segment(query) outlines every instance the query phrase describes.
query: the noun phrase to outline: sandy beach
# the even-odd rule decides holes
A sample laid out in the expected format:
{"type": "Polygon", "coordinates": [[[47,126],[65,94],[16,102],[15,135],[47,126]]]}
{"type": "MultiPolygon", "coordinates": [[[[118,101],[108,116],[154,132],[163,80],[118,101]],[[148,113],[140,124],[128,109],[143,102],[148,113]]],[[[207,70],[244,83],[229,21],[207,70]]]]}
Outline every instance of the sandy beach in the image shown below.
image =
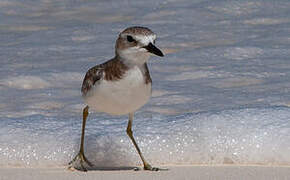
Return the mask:
{"type": "Polygon", "coordinates": [[[260,179],[267,180],[289,179],[290,175],[290,167],[282,166],[166,166],[170,169],[167,171],[152,172],[146,171],[138,171],[130,170],[126,168],[123,170],[118,169],[112,170],[94,170],[86,172],[73,171],[65,169],[65,167],[53,168],[0,168],[0,180],[36,180],[40,179],[44,180],[57,179],[68,179],[72,180],[79,179],[85,180],[98,179],[115,180],[113,179],[124,180],[132,180],[137,179],[142,180],[151,179],[182,180],[191,179],[189,180],[200,179],[205,180],[209,179],[220,180],[232,179],[237,180],[252,180],[250,179],[256,180],[260,179]]]}

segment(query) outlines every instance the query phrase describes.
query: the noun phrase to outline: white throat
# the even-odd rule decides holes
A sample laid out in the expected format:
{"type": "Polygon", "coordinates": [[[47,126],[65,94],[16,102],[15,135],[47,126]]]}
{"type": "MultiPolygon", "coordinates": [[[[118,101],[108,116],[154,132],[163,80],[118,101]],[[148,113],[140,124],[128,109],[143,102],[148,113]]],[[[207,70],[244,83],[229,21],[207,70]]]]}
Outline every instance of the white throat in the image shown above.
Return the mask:
{"type": "Polygon", "coordinates": [[[131,67],[134,66],[141,66],[149,60],[150,56],[150,54],[144,50],[144,52],[137,52],[131,49],[127,49],[125,50],[119,51],[118,50],[117,55],[123,63],[131,67]]]}

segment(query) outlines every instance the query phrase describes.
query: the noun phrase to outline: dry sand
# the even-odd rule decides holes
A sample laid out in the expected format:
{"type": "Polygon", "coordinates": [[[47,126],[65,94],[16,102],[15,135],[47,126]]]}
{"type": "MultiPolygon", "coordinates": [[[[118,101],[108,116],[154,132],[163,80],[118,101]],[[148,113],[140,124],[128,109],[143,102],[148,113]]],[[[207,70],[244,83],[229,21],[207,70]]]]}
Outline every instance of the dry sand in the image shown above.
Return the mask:
{"type": "Polygon", "coordinates": [[[165,180],[194,180],[196,179],[205,180],[209,179],[214,180],[225,180],[229,179],[236,180],[261,180],[282,180],[290,179],[290,167],[269,166],[170,166],[168,171],[151,172],[147,171],[135,171],[124,168],[125,169],[98,170],[94,170],[86,172],[73,171],[62,168],[0,168],[0,180],[70,180],[100,180],[104,179],[109,180],[148,180],[156,180],[160,179],[165,180]]]}

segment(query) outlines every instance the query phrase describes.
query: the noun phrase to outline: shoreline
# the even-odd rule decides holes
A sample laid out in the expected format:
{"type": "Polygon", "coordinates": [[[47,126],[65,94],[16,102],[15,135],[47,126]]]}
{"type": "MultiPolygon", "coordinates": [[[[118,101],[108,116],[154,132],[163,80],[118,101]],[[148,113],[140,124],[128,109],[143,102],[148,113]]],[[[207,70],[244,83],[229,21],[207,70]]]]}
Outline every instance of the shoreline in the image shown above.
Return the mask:
{"type": "Polygon", "coordinates": [[[155,172],[141,170],[139,171],[135,171],[127,168],[95,170],[90,170],[87,172],[74,171],[66,169],[66,167],[48,168],[35,168],[13,167],[0,167],[0,180],[29,180],[40,179],[44,180],[57,179],[65,179],[74,180],[82,178],[82,180],[101,179],[111,180],[115,179],[122,180],[138,179],[142,180],[149,179],[165,179],[169,180],[180,179],[216,179],[222,179],[220,180],[229,179],[256,179],[288,179],[290,176],[290,166],[282,166],[236,165],[181,165],[179,166],[163,166],[160,168],[168,168],[168,171],[161,171],[155,172]]]}

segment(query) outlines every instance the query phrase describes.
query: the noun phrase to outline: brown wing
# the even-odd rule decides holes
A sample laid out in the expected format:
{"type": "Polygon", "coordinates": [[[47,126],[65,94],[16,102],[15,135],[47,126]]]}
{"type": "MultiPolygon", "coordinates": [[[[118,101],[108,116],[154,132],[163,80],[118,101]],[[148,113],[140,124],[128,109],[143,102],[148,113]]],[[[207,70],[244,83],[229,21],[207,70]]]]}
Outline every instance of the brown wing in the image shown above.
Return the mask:
{"type": "Polygon", "coordinates": [[[89,69],[83,81],[82,87],[81,91],[83,95],[86,95],[89,90],[101,79],[103,79],[111,81],[115,81],[121,79],[123,75],[128,69],[128,67],[123,63],[115,57],[115,58],[112,59],[104,63],[93,67],[94,68],[89,69]]]}
{"type": "Polygon", "coordinates": [[[83,81],[83,82],[81,90],[83,96],[86,95],[89,90],[101,79],[102,79],[104,70],[105,69],[101,66],[103,65],[98,65],[96,66],[95,66],[88,70],[83,81]]]}

